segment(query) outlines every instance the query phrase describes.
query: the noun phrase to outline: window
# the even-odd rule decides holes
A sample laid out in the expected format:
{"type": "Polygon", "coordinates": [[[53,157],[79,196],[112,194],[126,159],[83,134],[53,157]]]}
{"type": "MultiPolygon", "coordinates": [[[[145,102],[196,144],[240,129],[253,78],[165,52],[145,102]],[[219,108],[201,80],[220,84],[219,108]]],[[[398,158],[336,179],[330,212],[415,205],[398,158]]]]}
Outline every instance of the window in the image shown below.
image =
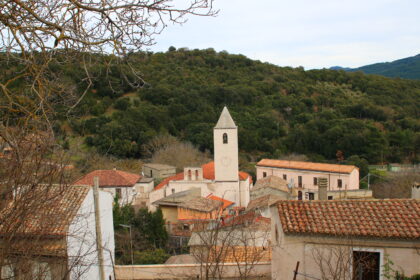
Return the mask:
{"type": "Polygon", "coordinates": [[[278,244],[279,241],[279,233],[276,225],[275,232],[275,239],[278,244]]]}
{"type": "Polygon", "coordinates": [[[199,178],[199,174],[198,170],[195,170],[195,180],[198,180],[199,178]]]}
{"type": "Polygon", "coordinates": [[[333,200],[333,196],[328,196],[328,200],[333,200]]]}
{"type": "Polygon", "coordinates": [[[265,172],[263,172],[263,177],[266,177],[267,175],[267,173],[265,172]]]}
{"type": "Polygon", "coordinates": [[[319,178],[315,177],[313,179],[313,184],[314,186],[318,185],[318,180],[317,179],[319,178]]]}
{"type": "Polygon", "coordinates": [[[374,280],[380,280],[380,252],[364,251],[353,251],[353,279],[374,280]]]}
{"type": "Polygon", "coordinates": [[[192,174],[191,170],[188,170],[188,180],[191,180],[192,174]]]}
{"type": "Polygon", "coordinates": [[[228,142],[228,137],[227,133],[224,133],[223,136],[223,144],[227,144],[228,142]]]}
{"type": "Polygon", "coordinates": [[[298,176],[298,187],[301,188],[302,188],[302,176],[298,176]]]}
{"type": "Polygon", "coordinates": [[[48,263],[44,262],[35,262],[33,268],[33,279],[41,280],[51,280],[52,278],[51,272],[48,263]]]}
{"type": "Polygon", "coordinates": [[[171,190],[172,194],[176,193],[175,192],[175,189],[173,187],[171,190]]]}
{"type": "Polygon", "coordinates": [[[116,188],[116,194],[118,198],[121,198],[122,195],[121,190],[120,188],[116,188]]]}
{"type": "Polygon", "coordinates": [[[310,200],[314,200],[315,198],[315,194],[311,192],[309,192],[308,195],[308,199],[310,200]]]}
{"type": "Polygon", "coordinates": [[[337,184],[338,188],[341,188],[342,186],[342,179],[338,179],[337,184]]]}
{"type": "Polygon", "coordinates": [[[285,174],[283,174],[283,179],[286,180],[287,180],[287,175],[285,174]]]}
{"type": "Polygon", "coordinates": [[[153,172],[154,171],[150,170],[150,177],[153,177],[153,172]]]}
{"type": "Polygon", "coordinates": [[[183,224],[183,230],[189,230],[189,225],[187,224],[183,224]]]}
{"type": "Polygon", "coordinates": [[[298,200],[302,200],[302,191],[298,191],[298,200]]]}

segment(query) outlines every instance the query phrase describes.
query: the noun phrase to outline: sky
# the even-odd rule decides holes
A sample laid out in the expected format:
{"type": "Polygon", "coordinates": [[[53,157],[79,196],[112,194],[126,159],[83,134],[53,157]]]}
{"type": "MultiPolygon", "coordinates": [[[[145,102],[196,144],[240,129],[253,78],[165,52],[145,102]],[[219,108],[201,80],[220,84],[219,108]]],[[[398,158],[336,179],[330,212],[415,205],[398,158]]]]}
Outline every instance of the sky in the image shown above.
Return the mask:
{"type": "Polygon", "coordinates": [[[156,44],[149,49],[153,51],[166,51],[170,46],[197,49],[213,48],[217,51],[226,51],[233,54],[243,54],[250,58],[282,66],[302,67],[306,69],[327,68],[332,66],[357,67],[373,63],[390,61],[420,54],[420,0],[270,0],[215,0],[214,5],[219,11],[218,17],[189,17],[188,21],[182,25],[170,25],[156,38],[156,44]]]}

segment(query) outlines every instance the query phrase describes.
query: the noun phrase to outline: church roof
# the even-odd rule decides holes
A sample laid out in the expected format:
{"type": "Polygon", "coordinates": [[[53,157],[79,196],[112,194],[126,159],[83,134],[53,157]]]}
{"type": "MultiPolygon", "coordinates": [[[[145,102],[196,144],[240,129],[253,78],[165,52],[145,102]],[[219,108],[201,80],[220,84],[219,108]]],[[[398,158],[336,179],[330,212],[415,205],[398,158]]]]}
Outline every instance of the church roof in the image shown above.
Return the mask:
{"type": "Polygon", "coordinates": [[[215,129],[220,129],[233,128],[237,128],[226,106],[223,109],[218,121],[215,127],[215,129]]]}
{"type": "MultiPolygon", "coordinates": [[[[203,178],[209,180],[214,180],[215,178],[215,170],[214,161],[208,163],[201,166],[203,171],[203,178]]],[[[153,189],[157,190],[165,186],[171,181],[177,181],[184,180],[184,173],[182,172],[170,177],[169,177],[165,179],[153,189]]],[[[252,182],[252,178],[248,173],[240,171],[238,173],[239,178],[240,182],[248,179],[252,182]]]]}

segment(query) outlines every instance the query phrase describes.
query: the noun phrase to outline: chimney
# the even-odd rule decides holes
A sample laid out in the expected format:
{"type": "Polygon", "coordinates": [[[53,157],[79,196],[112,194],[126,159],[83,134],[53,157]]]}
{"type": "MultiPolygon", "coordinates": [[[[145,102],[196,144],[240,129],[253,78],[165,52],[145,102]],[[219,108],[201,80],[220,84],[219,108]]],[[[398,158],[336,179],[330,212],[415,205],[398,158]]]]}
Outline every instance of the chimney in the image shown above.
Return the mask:
{"type": "Polygon", "coordinates": [[[328,178],[320,177],[318,179],[318,199],[321,200],[327,200],[327,194],[328,178]]]}
{"type": "Polygon", "coordinates": [[[420,183],[418,182],[414,182],[412,186],[411,193],[411,198],[414,199],[420,199],[420,183]]]}

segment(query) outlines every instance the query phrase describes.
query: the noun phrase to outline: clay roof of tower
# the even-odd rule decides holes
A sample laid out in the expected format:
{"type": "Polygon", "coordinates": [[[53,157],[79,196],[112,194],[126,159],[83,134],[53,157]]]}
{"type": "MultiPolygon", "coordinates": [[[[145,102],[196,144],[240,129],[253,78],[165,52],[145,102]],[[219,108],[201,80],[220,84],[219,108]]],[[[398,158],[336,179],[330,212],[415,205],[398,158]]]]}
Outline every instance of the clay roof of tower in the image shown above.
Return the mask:
{"type": "Polygon", "coordinates": [[[216,129],[237,128],[226,106],[223,109],[218,121],[215,127],[216,129]]]}

